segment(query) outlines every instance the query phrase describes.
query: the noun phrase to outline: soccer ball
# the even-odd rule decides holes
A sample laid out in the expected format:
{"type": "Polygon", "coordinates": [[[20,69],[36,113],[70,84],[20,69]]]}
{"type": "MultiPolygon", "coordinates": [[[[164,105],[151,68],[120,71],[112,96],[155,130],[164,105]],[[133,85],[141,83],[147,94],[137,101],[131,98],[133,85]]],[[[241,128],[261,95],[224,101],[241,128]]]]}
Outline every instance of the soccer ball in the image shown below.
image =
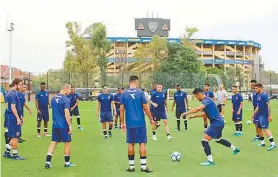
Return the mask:
{"type": "Polygon", "coordinates": [[[246,123],[249,125],[251,125],[251,121],[249,120],[248,119],[246,123]]]}
{"type": "Polygon", "coordinates": [[[181,157],[181,153],[180,153],[176,151],[171,154],[171,158],[173,162],[177,162],[180,161],[181,157]]]}

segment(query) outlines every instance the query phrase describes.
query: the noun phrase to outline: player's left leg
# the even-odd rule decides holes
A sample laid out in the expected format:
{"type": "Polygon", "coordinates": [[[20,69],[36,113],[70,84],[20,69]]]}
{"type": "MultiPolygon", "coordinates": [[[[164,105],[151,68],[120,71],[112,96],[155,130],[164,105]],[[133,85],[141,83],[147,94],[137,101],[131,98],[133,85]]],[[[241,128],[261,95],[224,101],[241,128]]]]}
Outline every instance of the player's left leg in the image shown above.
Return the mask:
{"type": "Polygon", "coordinates": [[[112,112],[113,111],[107,113],[107,121],[109,124],[109,132],[108,130],[109,137],[112,137],[112,133],[113,123],[113,117],[112,112]]]}
{"type": "Polygon", "coordinates": [[[144,143],[140,143],[139,146],[140,159],[141,165],[141,172],[149,173],[154,172],[148,168],[147,165],[147,157],[146,148],[146,144],[144,143]]]}
{"type": "Polygon", "coordinates": [[[52,157],[55,149],[58,143],[57,141],[53,141],[53,137],[54,135],[55,137],[55,132],[52,132],[53,135],[52,136],[52,141],[48,149],[48,152],[46,158],[45,168],[48,169],[52,167],[51,164],[52,157]]]}
{"type": "Polygon", "coordinates": [[[156,141],[157,140],[156,133],[156,129],[157,129],[156,125],[158,122],[157,120],[156,122],[156,117],[154,117],[154,124],[152,124],[152,139],[156,141]]]}
{"type": "Polygon", "coordinates": [[[273,138],[272,133],[269,129],[269,124],[268,117],[267,119],[265,116],[264,121],[262,125],[264,133],[267,135],[270,142],[270,146],[267,150],[269,151],[277,147],[276,146],[276,145],[273,138]]]}
{"type": "Polygon", "coordinates": [[[43,114],[44,128],[44,136],[50,136],[52,135],[48,134],[48,128],[49,114],[48,110],[43,111],[43,112],[42,116],[43,114]]]}
{"type": "MultiPolygon", "coordinates": [[[[8,136],[11,137],[10,146],[12,147],[13,151],[13,159],[18,160],[23,160],[27,159],[18,155],[18,139],[20,136],[21,134],[20,127],[21,126],[17,125],[17,123],[15,119],[13,120],[9,120],[9,128],[8,132],[9,132],[8,136]]],[[[11,151],[11,148],[10,149],[11,151]]]]}
{"type": "Polygon", "coordinates": [[[170,132],[168,124],[168,122],[167,118],[163,118],[163,122],[165,126],[166,133],[168,141],[170,141],[174,138],[170,136],[170,132]]]}
{"type": "Polygon", "coordinates": [[[81,127],[81,122],[80,115],[78,107],[75,107],[74,111],[73,109],[73,115],[75,115],[77,119],[77,123],[78,127],[79,130],[83,131],[83,127],[81,127]]]}
{"type": "Polygon", "coordinates": [[[127,172],[135,172],[135,168],[134,166],[135,162],[134,158],[135,154],[134,145],[136,144],[132,143],[129,143],[128,146],[128,156],[129,164],[129,168],[126,169],[127,172]]]}

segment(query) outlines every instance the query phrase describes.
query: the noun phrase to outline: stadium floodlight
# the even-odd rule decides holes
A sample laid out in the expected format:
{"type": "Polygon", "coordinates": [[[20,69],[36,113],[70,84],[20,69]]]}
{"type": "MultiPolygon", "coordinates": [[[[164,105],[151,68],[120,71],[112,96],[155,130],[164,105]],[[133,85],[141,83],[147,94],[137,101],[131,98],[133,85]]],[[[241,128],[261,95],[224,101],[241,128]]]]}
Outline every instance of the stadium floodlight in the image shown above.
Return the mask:
{"type": "Polygon", "coordinates": [[[12,81],[12,64],[11,66],[12,60],[12,33],[14,30],[14,23],[10,23],[10,28],[6,31],[10,32],[10,39],[9,54],[9,83],[13,82],[12,81]]]}

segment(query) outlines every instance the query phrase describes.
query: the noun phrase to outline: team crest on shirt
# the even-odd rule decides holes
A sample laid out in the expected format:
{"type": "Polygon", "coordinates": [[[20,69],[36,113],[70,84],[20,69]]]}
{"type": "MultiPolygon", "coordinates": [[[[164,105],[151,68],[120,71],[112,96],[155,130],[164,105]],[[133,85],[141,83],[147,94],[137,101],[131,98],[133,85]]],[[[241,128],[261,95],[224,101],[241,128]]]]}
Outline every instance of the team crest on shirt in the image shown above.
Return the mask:
{"type": "Polygon", "coordinates": [[[238,99],[238,97],[235,98],[238,99]]]}
{"type": "Polygon", "coordinates": [[[46,95],[47,96],[48,96],[47,92],[46,95]]]}
{"type": "Polygon", "coordinates": [[[108,96],[108,99],[110,99],[110,96],[108,96]]]}
{"type": "Polygon", "coordinates": [[[16,136],[19,136],[19,132],[16,132],[16,136]]]}

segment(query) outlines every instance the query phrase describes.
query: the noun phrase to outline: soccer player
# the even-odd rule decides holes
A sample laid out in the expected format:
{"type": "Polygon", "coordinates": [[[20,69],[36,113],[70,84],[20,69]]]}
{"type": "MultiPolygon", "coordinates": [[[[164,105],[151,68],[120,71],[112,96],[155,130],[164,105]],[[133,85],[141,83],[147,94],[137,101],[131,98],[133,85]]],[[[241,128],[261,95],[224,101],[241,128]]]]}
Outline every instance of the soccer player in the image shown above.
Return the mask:
{"type": "Polygon", "coordinates": [[[7,116],[8,114],[8,124],[7,122],[8,130],[8,138],[10,138],[10,142],[8,146],[7,145],[5,153],[3,156],[4,157],[8,158],[12,158],[16,160],[23,160],[27,159],[18,155],[18,139],[21,135],[21,128],[22,122],[20,101],[17,95],[17,91],[22,88],[22,80],[18,78],[15,78],[12,82],[12,88],[8,93],[6,96],[6,99],[8,103],[7,116]],[[10,153],[11,149],[13,149],[13,155],[12,157],[10,153]]]}
{"type": "MultiPolygon", "coordinates": [[[[32,114],[31,110],[28,105],[25,99],[25,94],[24,94],[26,90],[26,84],[22,84],[22,85],[21,89],[17,92],[17,95],[20,101],[21,114],[22,120],[23,120],[24,114],[24,107],[26,107],[26,108],[29,112],[30,116],[32,114]]],[[[24,141],[26,140],[24,140],[21,138],[20,137],[18,143],[19,141],[19,143],[24,141]]],[[[23,123],[22,121],[22,125],[23,125],[23,123]]],[[[22,128],[22,126],[20,127],[22,128]]],[[[20,131],[22,132],[22,130],[20,131]]],[[[22,137],[22,133],[21,134],[22,137]]]]}
{"type": "MultiPolygon", "coordinates": [[[[213,99],[213,101],[216,101],[216,99],[213,92],[211,91],[210,90],[210,84],[206,83],[205,85],[204,83],[204,86],[203,90],[204,88],[204,93],[206,97],[211,97],[209,98],[213,99]]],[[[206,130],[208,126],[208,122],[207,117],[205,114],[203,118],[204,122],[204,127],[206,130]]]]}
{"type": "Polygon", "coordinates": [[[48,106],[51,107],[49,100],[49,95],[47,91],[46,90],[46,86],[45,82],[43,82],[40,84],[41,90],[36,93],[36,99],[37,117],[37,137],[41,137],[41,122],[43,119],[44,123],[44,136],[52,136],[50,135],[49,135],[47,130],[48,130],[49,113],[48,106]]]}
{"type": "Polygon", "coordinates": [[[153,124],[152,129],[153,136],[152,137],[153,140],[157,140],[156,133],[157,125],[158,121],[159,121],[162,119],[165,126],[166,133],[168,141],[170,141],[174,138],[170,136],[170,134],[167,117],[166,111],[168,110],[167,103],[166,93],[162,90],[162,86],[161,84],[157,84],[157,90],[156,92],[152,94],[150,102],[154,107],[152,116],[156,124],[153,124]]]}
{"type": "Polygon", "coordinates": [[[115,94],[113,99],[115,104],[116,109],[115,122],[115,129],[121,128],[121,121],[118,128],[118,119],[120,115],[120,104],[121,96],[123,91],[122,88],[118,88],[117,93],[115,94]]]}
{"type": "Polygon", "coordinates": [[[81,123],[80,119],[80,115],[78,107],[78,101],[79,95],[76,93],[74,88],[72,86],[71,89],[71,93],[67,96],[70,100],[70,111],[71,121],[74,114],[75,117],[76,115],[78,127],[79,130],[83,131],[83,129],[80,124],[81,123]]]}
{"type": "MultiPolygon", "coordinates": [[[[257,94],[255,90],[255,84],[257,84],[257,81],[255,80],[251,80],[250,83],[251,88],[253,92],[252,93],[252,102],[254,111],[256,110],[257,104],[257,94]]],[[[256,125],[257,125],[258,121],[258,117],[259,116],[255,115],[253,121],[254,126],[255,124],[256,131],[256,135],[254,139],[252,141],[254,142],[259,141],[259,135],[258,133],[259,131],[256,125]]]]}
{"type": "Polygon", "coordinates": [[[112,133],[111,131],[113,127],[113,118],[111,106],[112,105],[114,111],[114,115],[116,115],[116,110],[115,105],[113,99],[113,95],[109,93],[108,94],[108,89],[107,85],[103,85],[102,88],[103,92],[98,96],[97,115],[100,116],[100,121],[102,124],[102,128],[105,140],[106,139],[108,138],[107,134],[106,125],[107,121],[109,124],[109,129],[108,133],[110,137],[112,137],[112,133]]]}
{"type": "MultiPolygon", "coordinates": [[[[4,124],[5,132],[4,134],[6,147],[9,146],[10,138],[8,136],[8,129],[7,125],[8,121],[8,108],[7,93],[5,96],[5,106],[6,108],[4,114],[4,124]]],[[[9,92],[12,88],[12,84],[10,84],[9,87],[9,92]]]]}
{"type": "Polygon", "coordinates": [[[61,89],[60,92],[51,99],[52,111],[52,141],[48,149],[48,152],[46,158],[45,168],[48,169],[52,167],[51,164],[51,160],[55,149],[59,141],[60,142],[64,142],[64,156],[65,162],[64,167],[74,167],[75,165],[70,162],[71,149],[71,145],[72,137],[71,139],[72,129],[72,125],[70,115],[70,100],[67,96],[70,92],[70,85],[68,84],[64,84],[61,89]]]}
{"type": "Polygon", "coordinates": [[[255,84],[255,88],[257,95],[257,107],[252,116],[252,118],[253,120],[256,114],[258,117],[258,121],[257,125],[260,142],[259,146],[265,147],[264,137],[264,133],[267,135],[270,142],[270,146],[267,150],[269,151],[277,147],[272,136],[272,133],[269,129],[269,122],[273,121],[272,120],[270,104],[269,100],[268,95],[267,93],[263,92],[263,88],[262,84],[259,83],[255,84]]]}
{"type": "MultiPolygon", "coordinates": [[[[188,111],[189,107],[187,96],[187,93],[182,91],[179,84],[177,84],[176,87],[177,92],[174,93],[174,99],[172,108],[172,112],[174,109],[175,103],[176,105],[176,112],[177,126],[177,130],[175,131],[180,131],[180,116],[184,113],[186,112],[186,106],[188,111]]],[[[187,121],[186,117],[182,117],[184,118],[185,131],[187,131],[188,130],[187,125],[187,121]]]]}
{"type": "Polygon", "coordinates": [[[210,121],[210,125],[205,132],[203,136],[203,140],[201,142],[204,149],[205,153],[207,156],[207,161],[202,163],[201,164],[201,165],[208,166],[215,165],[211,152],[211,147],[210,149],[209,141],[214,138],[216,142],[232,149],[234,154],[237,154],[241,150],[230,143],[230,142],[224,139],[222,139],[222,131],[224,127],[224,121],[220,114],[214,101],[210,98],[204,95],[203,89],[197,88],[195,89],[194,89],[193,93],[197,100],[201,101],[201,105],[183,114],[184,117],[193,113],[197,113],[197,114],[188,117],[188,119],[199,117],[206,115],[210,121]]]}
{"type": "Polygon", "coordinates": [[[243,103],[243,99],[242,95],[238,92],[238,88],[237,86],[233,86],[232,89],[233,94],[232,97],[232,120],[233,120],[235,125],[236,131],[234,134],[234,136],[242,136],[242,113],[243,103]]]}
{"type": "Polygon", "coordinates": [[[130,76],[129,83],[130,87],[124,91],[121,97],[120,108],[120,116],[122,124],[122,129],[126,131],[126,143],[128,143],[128,150],[129,168],[126,169],[126,171],[131,172],[135,172],[134,159],[135,152],[134,148],[135,144],[139,143],[139,150],[141,165],[141,172],[149,173],[153,171],[147,167],[147,155],[146,150],[147,136],[147,132],[145,119],[144,112],[149,118],[152,125],[154,124],[154,122],[145,98],[144,92],[142,90],[138,89],[139,81],[137,76],[130,76]]]}
{"type": "Polygon", "coordinates": [[[218,104],[217,105],[218,109],[224,119],[224,113],[225,105],[228,99],[228,95],[226,90],[224,88],[223,84],[220,84],[219,86],[219,90],[216,92],[217,96],[217,100],[218,104]]]}

